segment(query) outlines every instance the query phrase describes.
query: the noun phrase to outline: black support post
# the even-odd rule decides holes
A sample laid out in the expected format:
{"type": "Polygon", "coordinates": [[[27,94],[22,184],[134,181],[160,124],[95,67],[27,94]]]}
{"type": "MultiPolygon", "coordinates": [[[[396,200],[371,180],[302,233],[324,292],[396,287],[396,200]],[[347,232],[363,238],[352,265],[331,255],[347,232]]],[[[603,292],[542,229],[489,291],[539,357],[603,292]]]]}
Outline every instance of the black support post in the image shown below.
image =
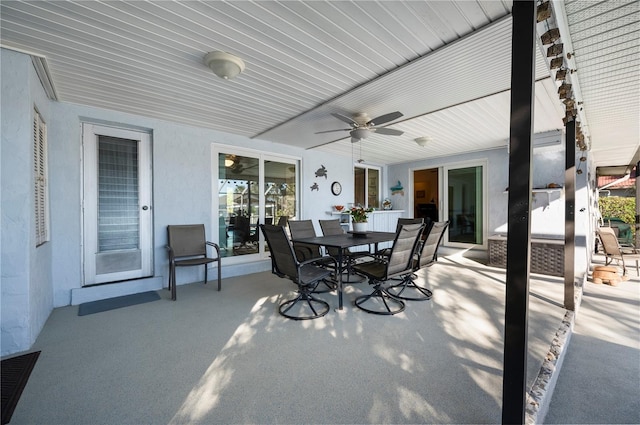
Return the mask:
{"type": "Polygon", "coordinates": [[[535,1],[515,1],[512,8],[513,23],[512,38],[511,115],[510,127],[508,219],[506,281],[505,332],[504,347],[502,424],[523,424],[525,420],[526,391],[527,340],[529,277],[530,263],[530,238],[531,184],[532,169],[531,165],[532,149],[534,95],[535,86],[536,6],[535,1]]]}
{"type": "Polygon", "coordinates": [[[575,296],[574,291],[575,269],[575,198],[576,176],[575,157],[576,135],[576,124],[574,119],[566,123],[565,182],[565,230],[564,253],[564,305],[567,310],[575,311],[575,296]]]}

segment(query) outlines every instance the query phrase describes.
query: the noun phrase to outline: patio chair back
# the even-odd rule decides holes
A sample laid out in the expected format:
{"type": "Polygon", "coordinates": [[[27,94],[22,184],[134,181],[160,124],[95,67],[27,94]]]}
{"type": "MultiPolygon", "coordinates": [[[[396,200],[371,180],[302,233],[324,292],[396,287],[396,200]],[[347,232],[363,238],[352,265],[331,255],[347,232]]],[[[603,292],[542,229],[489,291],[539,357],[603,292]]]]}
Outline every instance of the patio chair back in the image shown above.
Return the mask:
{"type": "Polygon", "coordinates": [[[417,263],[414,268],[417,269],[430,266],[437,261],[437,252],[449,223],[447,220],[443,222],[432,222],[431,229],[428,233],[426,238],[419,249],[419,257],[417,263]]]}
{"type": "Polygon", "coordinates": [[[205,228],[203,224],[196,224],[192,225],[167,225],[168,237],[168,245],[172,248],[174,257],[201,256],[206,256],[206,245],[205,228]]]}
{"type": "MultiPolygon", "coordinates": [[[[312,220],[289,220],[288,223],[290,235],[292,240],[296,239],[316,237],[316,234],[312,220]]],[[[320,247],[316,245],[307,244],[293,241],[293,248],[298,261],[304,261],[308,259],[321,257],[320,247]]]]}
{"type": "MultiPolygon", "coordinates": [[[[330,220],[319,220],[320,227],[324,236],[340,235],[345,233],[338,219],[332,219],[330,220]]],[[[332,256],[336,257],[338,254],[338,248],[327,247],[327,253],[332,256]]],[[[348,253],[351,250],[347,250],[348,253]]]]}
{"type": "Polygon", "coordinates": [[[396,233],[398,232],[401,226],[401,225],[414,224],[423,224],[425,219],[421,218],[398,218],[397,223],[396,229],[396,233]]]}
{"type": "Polygon", "coordinates": [[[270,254],[273,260],[275,268],[279,273],[285,275],[294,280],[297,280],[297,260],[292,246],[285,232],[284,227],[264,224],[260,226],[266,241],[268,245],[270,254]]]}
{"type": "Polygon", "coordinates": [[[402,224],[397,232],[396,237],[393,243],[387,264],[386,271],[386,277],[390,277],[406,270],[412,267],[414,252],[424,225],[420,223],[416,224],[402,224]]]}

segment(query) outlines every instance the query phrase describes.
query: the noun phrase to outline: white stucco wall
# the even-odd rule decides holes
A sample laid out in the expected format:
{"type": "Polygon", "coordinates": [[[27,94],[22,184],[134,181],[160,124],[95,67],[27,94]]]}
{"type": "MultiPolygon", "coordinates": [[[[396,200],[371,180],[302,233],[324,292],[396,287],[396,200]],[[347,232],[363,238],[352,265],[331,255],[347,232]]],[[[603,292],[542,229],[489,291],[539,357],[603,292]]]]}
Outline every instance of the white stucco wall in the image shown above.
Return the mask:
{"type": "MultiPolygon", "coordinates": [[[[153,156],[154,275],[166,285],[167,276],[166,229],[167,224],[205,223],[209,239],[216,240],[218,228],[212,213],[212,174],[211,153],[213,144],[228,145],[295,157],[301,160],[301,204],[300,218],[325,219],[333,204],[351,202],[353,174],[352,159],[219,132],[120,112],[47,100],[28,55],[2,49],[2,112],[1,117],[2,141],[1,160],[2,232],[0,273],[2,277],[2,355],[29,349],[53,308],[71,304],[71,291],[82,287],[82,217],[81,213],[82,159],[81,123],[87,121],[108,125],[126,126],[151,131],[153,156]],[[50,242],[35,248],[33,222],[32,110],[36,105],[47,123],[49,152],[50,242]],[[337,180],[343,182],[344,192],[338,197],[331,194],[330,183],[337,180]],[[324,164],[328,171],[327,178],[315,178],[315,170],[324,164]],[[312,182],[317,182],[320,190],[310,191],[312,182]]],[[[263,260],[253,264],[223,267],[223,277],[270,269],[270,260],[263,260]]],[[[179,278],[179,284],[201,279],[201,270],[186,267],[179,278]]]]}
{"type": "Polygon", "coordinates": [[[26,350],[32,345],[47,319],[53,307],[51,271],[51,243],[46,243],[36,248],[34,225],[35,221],[33,188],[34,184],[33,161],[33,111],[36,106],[47,125],[50,117],[50,103],[41,87],[29,56],[4,49],[0,51],[1,71],[1,133],[2,143],[0,160],[1,164],[1,274],[1,355],[26,350]]]}
{"type": "MultiPolygon", "coordinates": [[[[48,137],[56,142],[56,149],[51,152],[51,160],[55,165],[52,170],[52,222],[56,224],[53,230],[54,259],[55,305],[61,306],[70,304],[70,290],[79,287],[82,280],[81,259],[81,212],[78,207],[81,201],[81,121],[91,121],[106,124],[131,126],[151,131],[153,155],[153,191],[155,276],[161,276],[164,282],[167,276],[166,229],[167,224],[206,223],[208,239],[217,240],[218,225],[213,223],[212,204],[212,144],[220,144],[297,157],[302,160],[301,203],[301,218],[327,218],[326,213],[337,200],[330,192],[330,182],[335,180],[352,181],[351,159],[339,157],[278,144],[150,118],[73,104],[55,103],[53,109],[54,120],[48,137]],[[315,178],[315,170],[323,164],[328,168],[328,179],[315,178]],[[311,192],[310,187],[316,180],[321,190],[311,192]]],[[[270,269],[270,263],[264,260],[261,265],[248,265],[223,267],[223,277],[270,269]]],[[[195,268],[180,269],[179,284],[201,279],[201,272],[195,268]]],[[[343,203],[354,195],[346,184],[341,198],[343,203]]]]}

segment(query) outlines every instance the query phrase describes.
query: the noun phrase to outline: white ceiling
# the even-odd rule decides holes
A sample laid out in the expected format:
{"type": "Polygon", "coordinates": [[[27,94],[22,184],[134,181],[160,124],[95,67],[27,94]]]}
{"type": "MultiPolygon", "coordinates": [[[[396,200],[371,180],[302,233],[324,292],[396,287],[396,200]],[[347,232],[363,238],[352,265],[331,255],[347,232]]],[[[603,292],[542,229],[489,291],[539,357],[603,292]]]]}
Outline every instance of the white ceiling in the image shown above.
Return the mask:
{"type": "MultiPolygon", "coordinates": [[[[286,144],[362,158],[371,163],[390,164],[505,146],[509,132],[509,98],[512,1],[229,1],[147,2],[131,1],[23,2],[3,0],[0,5],[1,46],[45,57],[59,100],[133,113],[286,144]],[[389,125],[406,133],[402,137],[375,135],[354,147],[347,132],[315,133],[347,126],[330,114],[366,112],[371,118],[398,110],[405,116],[389,125]],[[244,59],[247,70],[230,82],[216,77],[202,62],[204,54],[217,50],[228,51],[244,59]],[[412,139],[425,135],[434,140],[422,149],[412,139]]],[[[553,2],[558,24],[568,28],[571,35],[563,34],[564,51],[574,53],[568,65],[578,71],[570,76],[582,108],[580,116],[597,165],[626,165],[638,160],[640,133],[640,1],[588,1],[553,2]]],[[[564,105],[558,100],[557,86],[547,67],[546,46],[540,46],[537,51],[535,133],[563,128],[564,105]]]]}

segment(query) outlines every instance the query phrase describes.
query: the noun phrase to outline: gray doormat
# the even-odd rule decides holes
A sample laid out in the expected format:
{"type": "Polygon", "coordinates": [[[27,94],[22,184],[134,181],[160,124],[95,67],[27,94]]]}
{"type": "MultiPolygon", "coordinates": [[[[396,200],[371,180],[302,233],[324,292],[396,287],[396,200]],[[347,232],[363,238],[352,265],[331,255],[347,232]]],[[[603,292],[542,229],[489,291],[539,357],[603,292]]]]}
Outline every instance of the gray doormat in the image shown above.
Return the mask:
{"type": "Polygon", "coordinates": [[[1,412],[2,425],[9,423],[30,375],[40,354],[40,350],[36,352],[30,353],[3,360],[0,362],[1,400],[1,412]]]}
{"type": "Polygon", "coordinates": [[[82,316],[116,309],[129,306],[155,301],[161,299],[157,292],[153,291],[139,293],[90,302],[84,303],[79,305],[78,316],[82,316]]]}

